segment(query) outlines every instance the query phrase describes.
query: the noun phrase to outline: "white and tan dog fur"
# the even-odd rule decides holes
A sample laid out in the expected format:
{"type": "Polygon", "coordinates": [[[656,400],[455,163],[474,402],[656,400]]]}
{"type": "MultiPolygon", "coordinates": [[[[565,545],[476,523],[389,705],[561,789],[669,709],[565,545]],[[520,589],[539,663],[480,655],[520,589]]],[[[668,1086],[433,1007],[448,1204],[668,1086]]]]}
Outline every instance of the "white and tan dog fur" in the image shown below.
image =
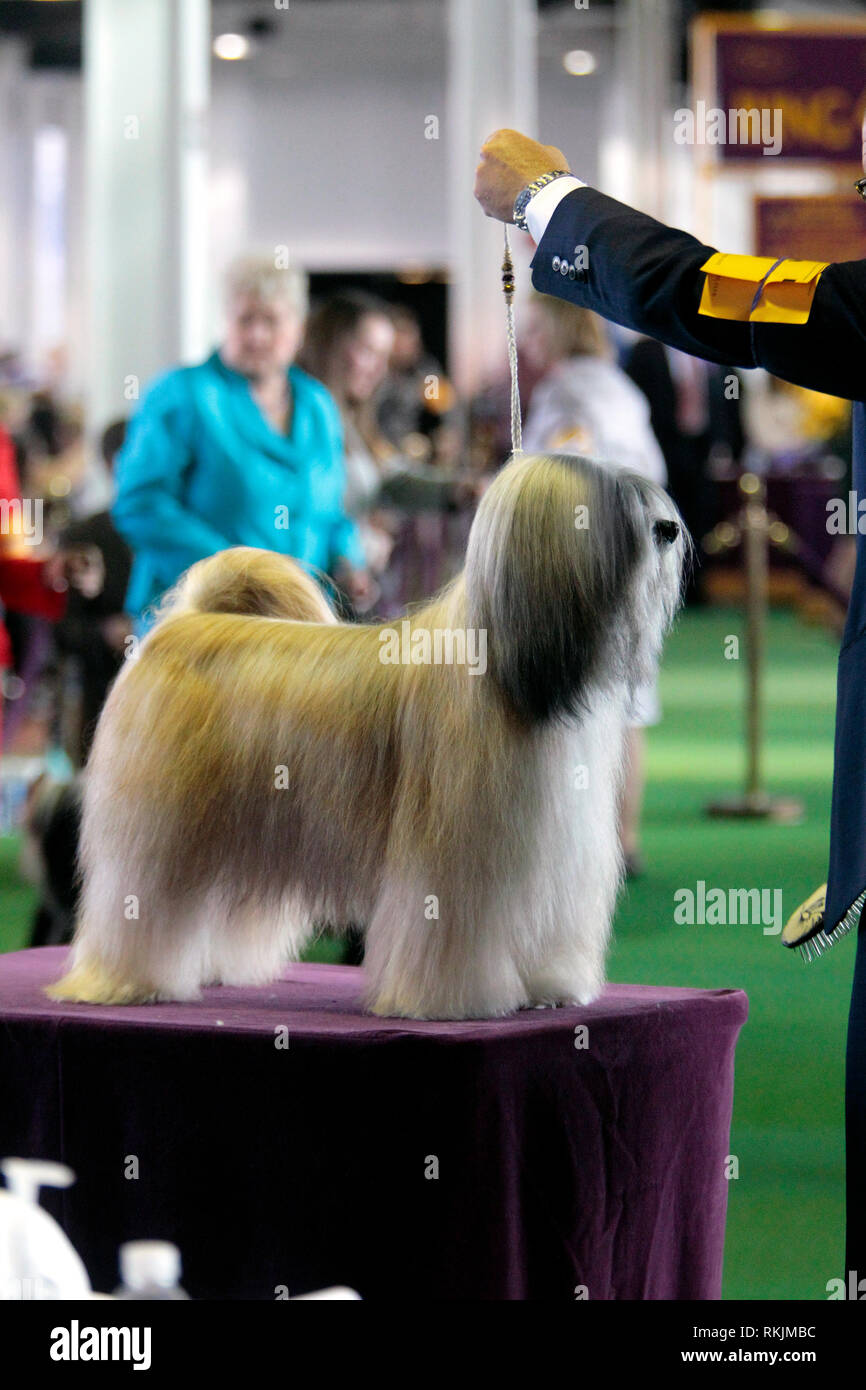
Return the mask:
{"type": "Polygon", "coordinates": [[[48,992],[55,999],[113,1003],[194,999],[207,984],[262,985],[274,978],[321,924],[365,926],[367,1004],[377,1014],[437,1018],[489,1017],[532,1005],[593,1001],[603,988],[606,951],[621,869],[616,819],[630,689],[647,677],[678,604],[686,539],[671,499],[647,480],[575,457],[516,457],[489,486],[472,525],[464,571],[439,597],[410,616],[411,630],[485,632],[488,669],[481,675],[465,664],[387,664],[378,625],[338,624],[315,582],[293,562],[272,553],[237,547],[192,566],[166,601],[159,621],[116,681],[101,717],[86,773],[80,861],[83,887],[70,969],[48,992]]]}

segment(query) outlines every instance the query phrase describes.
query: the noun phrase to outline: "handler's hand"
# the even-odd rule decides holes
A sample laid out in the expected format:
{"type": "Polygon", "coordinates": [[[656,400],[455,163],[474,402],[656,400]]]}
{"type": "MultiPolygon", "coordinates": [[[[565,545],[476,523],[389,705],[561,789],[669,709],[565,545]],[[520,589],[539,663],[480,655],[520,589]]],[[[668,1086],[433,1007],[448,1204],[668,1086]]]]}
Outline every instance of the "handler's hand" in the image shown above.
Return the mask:
{"type": "Polygon", "coordinates": [[[481,160],[476,173],[475,196],[488,216],[507,222],[513,222],[513,204],[520,190],[541,175],[554,170],[571,171],[564,154],[556,147],[543,145],[514,130],[502,129],[492,134],[481,148],[481,160]]]}

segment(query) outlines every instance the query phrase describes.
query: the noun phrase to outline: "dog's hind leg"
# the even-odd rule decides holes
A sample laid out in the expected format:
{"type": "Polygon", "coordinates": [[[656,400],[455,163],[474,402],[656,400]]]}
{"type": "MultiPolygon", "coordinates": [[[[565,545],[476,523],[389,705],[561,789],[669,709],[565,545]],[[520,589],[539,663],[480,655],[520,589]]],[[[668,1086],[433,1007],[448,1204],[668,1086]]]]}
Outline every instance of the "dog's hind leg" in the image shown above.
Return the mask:
{"type": "Polygon", "coordinates": [[[106,962],[85,952],[74,954],[72,966],[58,982],[45,988],[45,995],[57,1001],[81,1002],[110,1005],[139,1004],[149,1002],[157,998],[156,989],[142,981],[133,980],[120,973],[115,973],[106,962]]]}
{"type": "Polygon", "coordinates": [[[145,891],[132,891],[137,878],[129,872],[121,873],[114,863],[103,863],[86,874],[79,907],[69,969],[61,979],[44,991],[52,999],[105,1004],[129,1004],[172,999],[196,999],[209,967],[207,928],[182,900],[172,903],[171,896],[156,889],[152,875],[145,891]]]}
{"type": "Polygon", "coordinates": [[[161,997],[159,986],[140,961],[132,968],[126,952],[121,949],[104,952],[93,940],[85,918],[79,914],[69,968],[57,982],[45,988],[45,994],[54,1000],[112,1005],[136,1004],[149,1002],[161,997]]]}

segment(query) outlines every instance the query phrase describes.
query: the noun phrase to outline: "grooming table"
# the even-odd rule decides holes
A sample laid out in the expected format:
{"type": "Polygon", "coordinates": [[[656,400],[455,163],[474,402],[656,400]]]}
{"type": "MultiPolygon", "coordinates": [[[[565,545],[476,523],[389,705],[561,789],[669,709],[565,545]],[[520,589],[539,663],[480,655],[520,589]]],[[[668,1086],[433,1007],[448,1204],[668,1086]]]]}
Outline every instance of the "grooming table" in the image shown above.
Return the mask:
{"type": "Polygon", "coordinates": [[[40,988],[60,975],[68,948],[52,947],[0,955],[0,1154],[63,1160],[79,1177],[72,1189],[42,1196],[83,1257],[96,1290],[109,1291],[117,1282],[117,1245],[133,1238],[172,1239],[182,1250],[184,1286],[194,1298],[267,1300],[339,1283],[353,1286],[368,1300],[716,1299],[720,1298],[735,1044],[748,1010],[743,992],[612,985],[594,1006],[529,1011],[501,1020],[453,1023],[379,1019],[360,1010],[360,969],[309,964],[288,967],[279,982],[257,989],[211,988],[200,1003],[105,1008],[51,1003],[40,988]]]}

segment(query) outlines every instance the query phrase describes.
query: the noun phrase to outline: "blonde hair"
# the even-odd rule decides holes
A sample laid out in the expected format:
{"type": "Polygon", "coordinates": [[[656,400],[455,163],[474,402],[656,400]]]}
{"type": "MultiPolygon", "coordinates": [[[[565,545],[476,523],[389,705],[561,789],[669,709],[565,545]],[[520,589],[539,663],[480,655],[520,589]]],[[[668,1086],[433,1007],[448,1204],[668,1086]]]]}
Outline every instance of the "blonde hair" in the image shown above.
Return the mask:
{"type": "Polygon", "coordinates": [[[530,299],[533,306],[544,311],[553,331],[553,343],[558,358],[566,358],[579,355],[609,358],[613,355],[603,322],[598,315],[589,310],[552,296],[533,292],[530,299]]]}
{"type": "Polygon", "coordinates": [[[281,266],[276,252],[271,254],[263,253],[244,254],[232,261],[225,272],[224,287],[227,302],[238,296],[247,295],[267,303],[280,299],[288,302],[300,317],[306,315],[308,304],[308,279],[301,267],[292,262],[281,266]]]}

